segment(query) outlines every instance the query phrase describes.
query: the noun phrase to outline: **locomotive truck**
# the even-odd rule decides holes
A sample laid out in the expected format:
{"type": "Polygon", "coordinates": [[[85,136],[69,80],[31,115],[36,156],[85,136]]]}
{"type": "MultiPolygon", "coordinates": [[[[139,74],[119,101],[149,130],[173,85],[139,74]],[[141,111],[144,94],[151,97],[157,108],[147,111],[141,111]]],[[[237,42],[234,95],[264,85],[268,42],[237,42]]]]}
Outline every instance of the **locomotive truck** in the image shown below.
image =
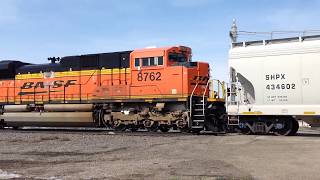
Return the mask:
{"type": "Polygon", "coordinates": [[[130,129],[135,130],[142,128],[152,131],[159,130],[166,132],[171,129],[177,129],[184,131],[198,132],[203,130],[218,131],[225,131],[224,119],[225,113],[223,82],[210,80],[209,69],[209,63],[192,61],[192,53],[190,48],[183,46],[171,46],[173,47],[139,49],[131,51],[80,55],[57,58],[48,58],[51,63],[43,64],[31,64],[26,62],[5,60],[0,62],[0,126],[18,128],[24,126],[62,126],[105,127],[120,130],[130,129]]]}

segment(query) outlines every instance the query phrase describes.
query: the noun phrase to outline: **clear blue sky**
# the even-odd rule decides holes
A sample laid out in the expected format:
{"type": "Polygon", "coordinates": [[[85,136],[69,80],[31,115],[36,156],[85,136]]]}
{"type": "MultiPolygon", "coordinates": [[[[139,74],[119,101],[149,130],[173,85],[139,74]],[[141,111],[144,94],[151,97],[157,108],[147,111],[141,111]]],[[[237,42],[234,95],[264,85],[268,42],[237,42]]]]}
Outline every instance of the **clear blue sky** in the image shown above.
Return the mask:
{"type": "Polygon", "coordinates": [[[239,30],[258,31],[291,30],[320,29],[319,19],[320,15],[320,1],[311,0],[202,0],[0,0],[0,59],[16,59],[36,63],[42,63],[47,62],[47,57],[54,56],[60,56],[134,49],[149,46],[185,45],[193,48],[193,59],[211,62],[212,74],[218,79],[227,79],[227,55],[230,43],[228,34],[233,18],[237,19],[239,30]]]}

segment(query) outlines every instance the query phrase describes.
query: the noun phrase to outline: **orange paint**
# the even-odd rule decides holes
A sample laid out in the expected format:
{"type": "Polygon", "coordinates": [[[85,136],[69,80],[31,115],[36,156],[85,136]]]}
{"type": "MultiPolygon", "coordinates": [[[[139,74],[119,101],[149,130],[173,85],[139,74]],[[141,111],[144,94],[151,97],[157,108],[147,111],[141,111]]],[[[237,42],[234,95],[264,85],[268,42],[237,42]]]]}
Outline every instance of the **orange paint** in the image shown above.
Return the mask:
{"type": "MultiPolygon", "coordinates": [[[[195,95],[202,96],[205,90],[206,84],[209,78],[209,67],[208,63],[200,62],[190,62],[191,54],[191,49],[187,47],[180,46],[172,47],[134,50],[130,55],[130,68],[124,69],[108,69],[102,70],[98,69],[85,72],[75,72],[69,71],[73,75],[67,75],[58,77],[52,76],[53,77],[28,78],[12,80],[0,81],[0,100],[1,104],[14,103],[18,104],[23,103],[38,103],[57,102],[66,103],[74,101],[89,101],[122,99],[177,98],[181,98],[190,96],[197,82],[198,86],[195,91],[195,95]],[[186,62],[175,62],[179,57],[186,62]],[[148,66],[143,66],[143,62],[152,65],[148,66]],[[135,66],[135,61],[139,61],[139,66],[135,66]]],[[[206,96],[209,95],[207,90],[206,96]]]]}

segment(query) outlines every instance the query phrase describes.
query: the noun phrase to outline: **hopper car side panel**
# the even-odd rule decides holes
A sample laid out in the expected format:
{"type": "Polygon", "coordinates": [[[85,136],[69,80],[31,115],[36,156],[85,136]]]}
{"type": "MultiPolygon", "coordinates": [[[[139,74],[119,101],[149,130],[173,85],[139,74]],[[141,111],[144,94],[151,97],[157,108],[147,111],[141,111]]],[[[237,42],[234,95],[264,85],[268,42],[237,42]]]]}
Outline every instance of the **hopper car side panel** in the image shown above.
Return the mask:
{"type": "Polygon", "coordinates": [[[230,89],[231,90],[228,106],[228,110],[231,120],[240,120],[240,128],[246,132],[258,132],[262,133],[269,132],[274,132],[281,135],[295,134],[299,128],[296,120],[304,120],[311,124],[317,124],[319,121],[320,109],[318,92],[319,88],[319,71],[318,69],[320,53],[320,45],[319,36],[308,36],[286,39],[269,40],[262,42],[248,42],[241,44],[235,43],[229,54],[229,65],[232,73],[231,74],[232,83],[230,89]]]}

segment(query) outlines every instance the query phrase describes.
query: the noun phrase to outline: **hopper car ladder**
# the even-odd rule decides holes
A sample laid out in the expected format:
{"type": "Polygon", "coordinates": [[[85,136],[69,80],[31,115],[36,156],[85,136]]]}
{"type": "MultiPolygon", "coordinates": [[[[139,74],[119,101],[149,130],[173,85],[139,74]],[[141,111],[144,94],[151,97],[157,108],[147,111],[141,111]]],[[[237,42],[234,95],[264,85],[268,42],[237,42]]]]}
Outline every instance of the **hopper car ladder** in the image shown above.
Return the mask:
{"type": "Polygon", "coordinates": [[[238,82],[236,82],[229,84],[226,89],[227,98],[226,105],[227,110],[230,105],[235,106],[236,106],[236,112],[230,112],[228,111],[227,125],[232,126],[239,126],[240,122],[239,115],[239,109],[240,101],[238,96],[238,92],[237,92],[239,89],[238,82]]]}

